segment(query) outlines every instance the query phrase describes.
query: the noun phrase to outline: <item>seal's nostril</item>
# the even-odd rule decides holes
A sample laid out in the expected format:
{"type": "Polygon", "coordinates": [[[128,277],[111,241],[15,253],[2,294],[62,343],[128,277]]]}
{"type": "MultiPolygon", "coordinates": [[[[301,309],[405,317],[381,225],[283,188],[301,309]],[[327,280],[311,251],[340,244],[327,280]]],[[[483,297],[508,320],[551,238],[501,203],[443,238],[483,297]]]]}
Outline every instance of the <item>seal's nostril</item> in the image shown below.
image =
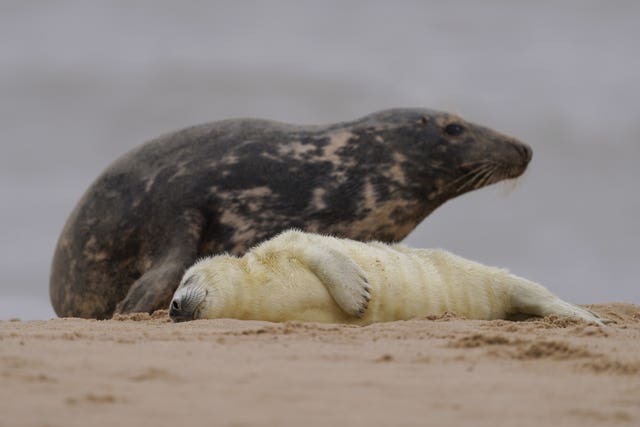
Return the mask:
{"type": "Polygon", "coordinates": [[[520,143],[516,143],[515,146],[516,149],[521,156],[524,162],[525,163],[529,163],[532,157],[532,150],[528,145],[520,143]]]}
{"type": "Polygon", "coordinates": [[[180,310],[180,305],[177,300],[173,300],[171,304],[171,309],[176,310],[180,310]]]}

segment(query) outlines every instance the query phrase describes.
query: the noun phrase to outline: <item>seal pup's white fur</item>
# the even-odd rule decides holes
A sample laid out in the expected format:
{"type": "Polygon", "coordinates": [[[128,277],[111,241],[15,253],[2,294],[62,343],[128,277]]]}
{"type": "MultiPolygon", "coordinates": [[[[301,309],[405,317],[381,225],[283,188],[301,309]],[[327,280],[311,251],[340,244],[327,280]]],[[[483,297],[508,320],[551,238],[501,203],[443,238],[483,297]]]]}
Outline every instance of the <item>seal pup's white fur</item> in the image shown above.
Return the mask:
{"type": "Polygon", "coordinates": [[[512,274],[505,270],[482,265],[441,250],[411,248],[401,245],[388,245],[377,242],[368,243],[294,231],[285,232],[255,247],[240,258],[228,255],[215,256],[201,260],[186,271],[172,301],[170,315],[174,321],[202,318],[230,318],[264,320],[278,322],[291,320],[364,324],[405,319],[452,312],[470,319],[503,319],[520,314],[541,316],[552,315],[577,318],[598,323],[603,322],[590,311],[562,300],[540,285],[512,274]]]}

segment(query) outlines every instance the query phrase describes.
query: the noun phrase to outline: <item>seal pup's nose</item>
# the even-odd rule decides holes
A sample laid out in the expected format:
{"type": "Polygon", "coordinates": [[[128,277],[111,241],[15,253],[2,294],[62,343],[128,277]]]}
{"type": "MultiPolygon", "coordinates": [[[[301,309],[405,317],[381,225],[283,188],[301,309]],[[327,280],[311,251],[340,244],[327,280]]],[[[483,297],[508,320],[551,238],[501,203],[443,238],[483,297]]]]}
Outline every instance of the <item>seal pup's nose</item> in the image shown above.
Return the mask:
{"type": "Polygon", "coordinates": [[[169,316],[173,322],[182,322],[196,319],[205,301],[208,291],[199,285],[191,284],[180,288],[179,288],[174,295],[169,308],[169,316]]]}
{"type": "Polygon", "coordinates": [[[181,302],[179,298],[174,298],[171,303],[170,307],[169,312],[170,319],[174,322],[181,322],[185,321],[194,320],[194,312],[189,310],[183,310],[181,302]]]}
{"type": "Polygon", "coordinates": [[[182,305],[178,298],[174,298],[171,302],[171,306],[169,308],[169,317],[175,322],[185,322],[189,320],[193,320],[193,312],[191,313],[182,310],[182,305]]]}

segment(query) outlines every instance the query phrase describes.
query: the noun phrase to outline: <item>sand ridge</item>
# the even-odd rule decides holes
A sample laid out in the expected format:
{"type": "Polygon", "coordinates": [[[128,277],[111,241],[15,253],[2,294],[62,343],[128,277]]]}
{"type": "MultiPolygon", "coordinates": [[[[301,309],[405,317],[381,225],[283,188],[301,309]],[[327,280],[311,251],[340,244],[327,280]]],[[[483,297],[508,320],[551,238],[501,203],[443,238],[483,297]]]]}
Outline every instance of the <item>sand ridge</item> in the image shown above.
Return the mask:
{"type": "Polygon", "coordinates": [[[606,327],[553,317],[516,322],[463,320],[452,314],[421,319],[357,326],[292,322],[282,324],[228,319],[205,320],[176,324],[170,323],[166,311],[115,317],[111,320],[56,319],[48,321],[2,321],[0,327],[0,426],[47,426],[104,425],[117,423],[168,425],[198,423],[217,425],[431,425],[546,425],[634,425],[640,421],[640,306],[619,303],[588,306],[595,312],[616,322],[606,327]]]}

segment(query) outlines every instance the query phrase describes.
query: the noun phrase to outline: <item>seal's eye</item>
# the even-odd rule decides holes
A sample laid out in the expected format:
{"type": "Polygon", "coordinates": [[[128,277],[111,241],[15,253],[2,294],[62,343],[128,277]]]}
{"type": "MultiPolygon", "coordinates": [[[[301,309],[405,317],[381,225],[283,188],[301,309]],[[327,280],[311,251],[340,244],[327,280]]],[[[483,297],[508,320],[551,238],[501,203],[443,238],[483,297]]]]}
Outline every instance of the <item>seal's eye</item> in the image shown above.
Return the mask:
{"type": "Polygon", "coordinates": [[[188,279],[184,281],[184,282],[181,286],[181,287],[185,287],[190,285],[195,279],[195,275],[191,275],[188,279]]]}
{"type": "Polygon", "coordinates": [[[456,123],[453,123],[448,125],[444,128],[444,132],[448,135],[453,136],[457,136],[463,133],[464,132],[464,128],[456,123]]]}

